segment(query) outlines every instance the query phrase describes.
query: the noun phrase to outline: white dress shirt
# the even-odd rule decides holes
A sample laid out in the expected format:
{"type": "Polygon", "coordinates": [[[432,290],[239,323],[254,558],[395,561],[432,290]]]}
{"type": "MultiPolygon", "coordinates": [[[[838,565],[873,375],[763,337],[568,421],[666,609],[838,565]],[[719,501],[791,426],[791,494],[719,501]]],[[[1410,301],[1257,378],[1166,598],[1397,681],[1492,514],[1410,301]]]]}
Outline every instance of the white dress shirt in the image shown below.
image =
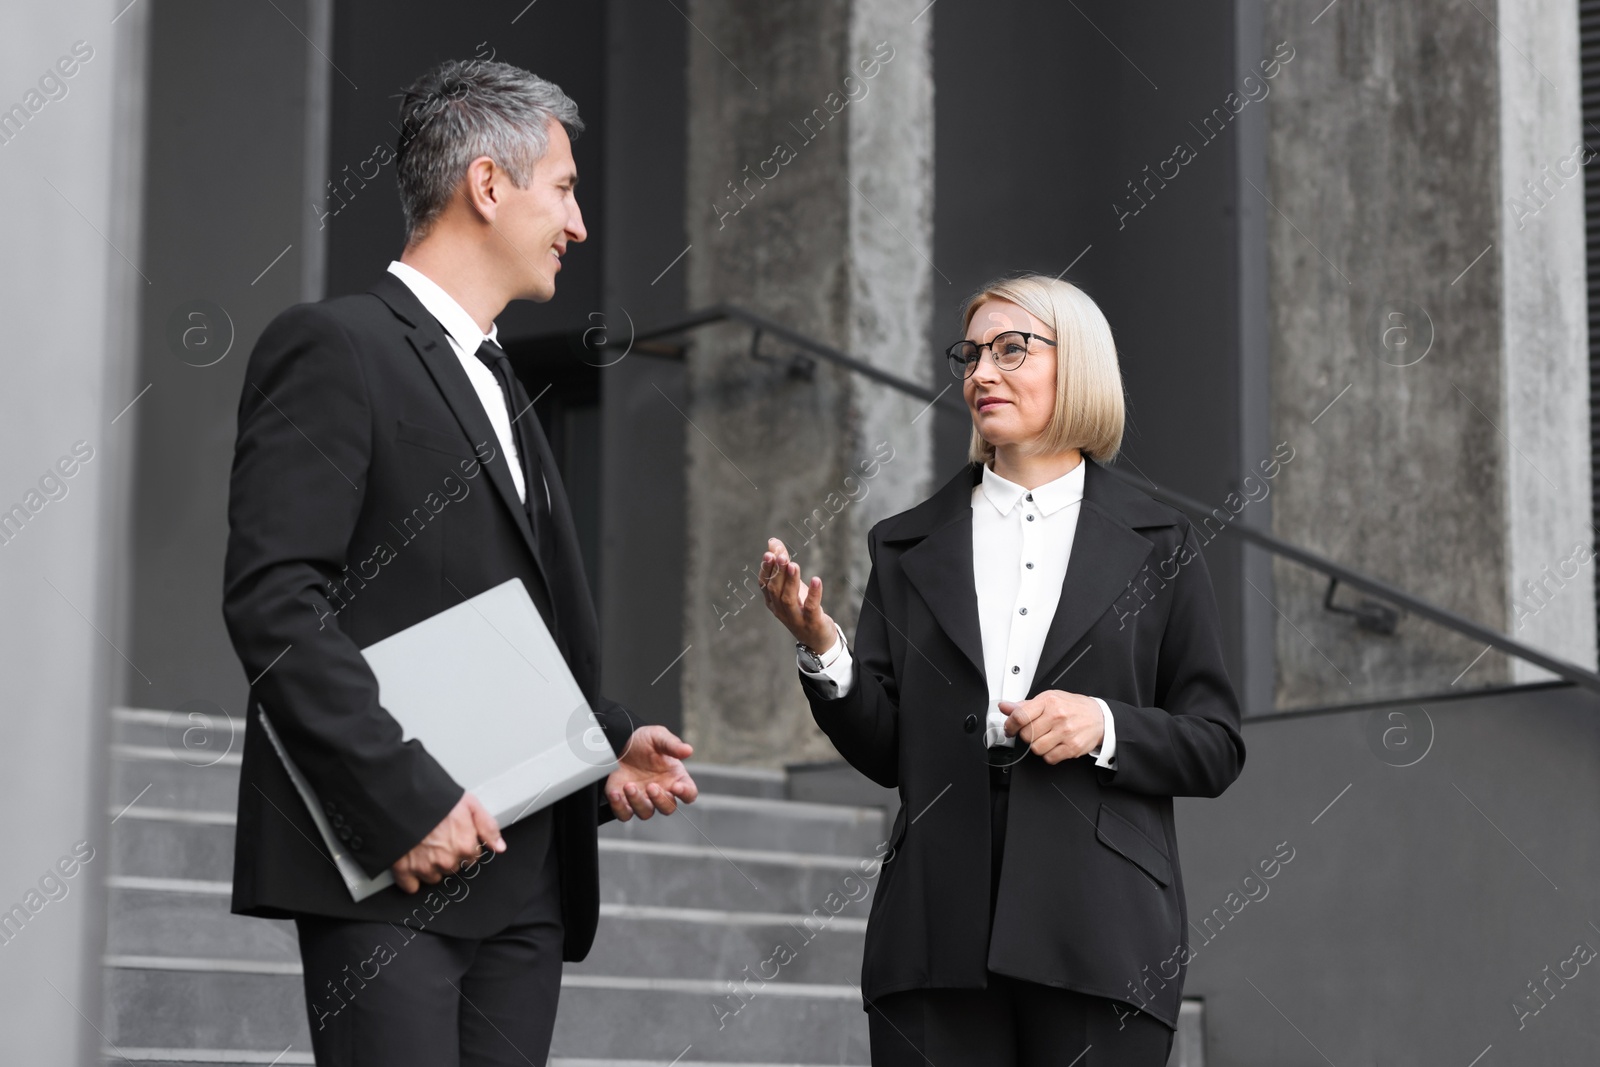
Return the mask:
{"type": "MultiPolygon", "coordinates": [[[[476,355],[485,340],[497,341],[497,325],[492,324],[488,335],[482,332],[470,314],[438,284],[408,264],[392,260],[387,270],[405,284],[444,329],[452,349],[478,396],[506,459],[520,501],[526,502],[525,479],[510,420],[507,400],[496,376],[476,355]]],[[[547,480],[544,489],[549,504],[549,493],[547,480]]]]}
{"type": "MultiPolygon", "coordinates": [[[[1031,491],[999,476],[986,467],[972,494],[974,577],[989,703],[985,719],[985,745],[1015,747],[1018,738],[1004,736],[1005,714],[997,708],[1000,701],[1019,702],[1026,699],[1060,595],[1072,549],[1082,499],[1085,465],[1081,460],[1072,471],[1031,491]]],[[[823,657],[823,671],[809,671],[802,661],[800,670],[841,695],[848,692],[854,679],[853,662],[840,630],[839,638],[823,657]]],[[[1105,700],[1094,696],[1103,716],[1103,743],[1090,753],[1100,766],[1113,767],[1116,743],[1114,719],[1105,700]]]]}

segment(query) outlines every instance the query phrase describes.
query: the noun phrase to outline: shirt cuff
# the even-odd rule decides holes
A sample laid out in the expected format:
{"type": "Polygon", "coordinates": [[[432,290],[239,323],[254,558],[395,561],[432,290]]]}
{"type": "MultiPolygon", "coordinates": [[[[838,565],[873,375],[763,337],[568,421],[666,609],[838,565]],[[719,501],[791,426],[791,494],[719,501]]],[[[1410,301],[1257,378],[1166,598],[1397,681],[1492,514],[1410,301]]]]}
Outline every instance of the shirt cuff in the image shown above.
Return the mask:
{"type": "Polygon", "coordinates": [[[1116,745],[1115,722],[1108,705],[1102,698],[1093,698],[1101,709],[1104,727],[1104,736],[1101,745],[1090,752],[1098,766],[1114,769],[1114,762],[1116,745]]]}
{"type": "Polygon", "coordinates": [[[797,653],[797,664],[802,675],[813,680],[829,699],[836,699],[847,694],[853,683],[853,660],[841,628],[836,624],[837,640],[831,648],[821,656],[822,668],[819,672],[808,669],[797,653]]]}

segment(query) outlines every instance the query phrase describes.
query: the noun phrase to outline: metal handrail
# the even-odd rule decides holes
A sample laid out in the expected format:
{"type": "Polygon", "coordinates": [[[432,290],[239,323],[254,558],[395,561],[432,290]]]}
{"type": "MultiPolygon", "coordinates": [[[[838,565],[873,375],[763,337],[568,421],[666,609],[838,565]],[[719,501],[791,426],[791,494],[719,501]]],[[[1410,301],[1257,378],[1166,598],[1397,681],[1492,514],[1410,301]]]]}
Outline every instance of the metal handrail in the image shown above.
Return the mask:
{"type": "MultiPolygon", "coordinates": [[[[1600,694],[1600,674],[1556,657],[1371,576],[1338,563],[1251,526],[1230,522],[1222,526],[1261,548],[1396,605],[1437,624],[1540,667],[1572,683],[1600,694]]],[[[966,415],[965,402],[949,395],[949,385],[940,390],[907,380],[737,305],[717,304],[633,335],[633,343],[646,342],[725,321],[736,321],[778,338],[813,355],[903,393],[966,415]]],[[[1104,467],[1112,475],[1189,514],[1214,516],[1216,510],[1199,501],[1113,467],[1104,467]]]]}

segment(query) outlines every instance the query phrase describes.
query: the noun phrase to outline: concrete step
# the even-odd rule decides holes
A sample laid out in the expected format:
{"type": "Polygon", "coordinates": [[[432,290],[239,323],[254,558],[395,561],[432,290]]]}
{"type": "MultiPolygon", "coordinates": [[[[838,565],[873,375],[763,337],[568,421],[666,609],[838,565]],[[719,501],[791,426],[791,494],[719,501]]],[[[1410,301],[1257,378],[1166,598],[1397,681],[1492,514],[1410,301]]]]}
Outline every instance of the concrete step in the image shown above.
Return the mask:
{"type": "MultiPolygon", "coordinates": [[[[601,895],[603,902],[807,914],[823,908],[827,914],[863,914],[877,870],[869,852],[860,857],[607,838],[600,841],[601,895]]],[[[233,830],[231,814],[147,810],[135,806],[115,824],[111,838],[111,876],[227,882],[232,878],[233,830]]]]}
{"type": "Polygon", "coordinates": [[[551,1057],[576,1056],[599,1059],[642,1060],[660,1065],[692,1059],[720,1063],[731,1061],[770,1063],[774,1061],[845,1065],[869,1063],[867,1020],[856,986],[754,985],[744,1002],[730,996],[726,984],[683,982],[672,988],[657,987],[648,991],[623,988],[574,988],[564,980],[551,1057]]]}
{"type": "MultiPolygon", "coordinates": [[[[866,1018],[855,986],[789,982],[749,983],[734,997],[729,983],[705,980],[565,974],[552,1053],[602,1059],[644,1060],[662,1064],[692,1052],[697,1059],[772,1063],[775,1049],[789,1062],[867,1064],[866,1018]]],[[[108,1015],[105,1037],[112,1048],[219,1050],[244,1050],[271,1055],[309,1049],[309,1032],[298,965],[254,965],[236,961],[166,960],[108,956],[104,979],[108,1015]]]]}
{"type": "MultiPolygon", "coordinates": [[[[781,942],[793,957],[782,969],[782,980],[830,984],[851,983],[859,978],[865,923],[861,917],[741,912],[705,909],[604,905],[595,944],[584,963],[568,965],[568,974],[628,974],[653,977],[693,976],[712,979],[736,979],[747,973],[759,975],[762,964],[781,942]]],[[[295,964],[299,959],[294,923],[233,916],[228,910],[229,898],[212,883],[191,883],[200,889],[113,879],[109,886],[108,955],[237,959],[295,964]]]]}
{"type": "MultiPolygon", "coordinates": [[[[265,1064],[269,1067],[314,1064],[311,1053],[301,1053],[288,1049],[283,1053],[261,1053],[244,1049],[102,1048],[107,1067],[113,1064],[138,1064],[149,1067],[235,1067],[239,1064],[265,1064]]],[[[589,1057],[551,1056],[549,1067],[663,1067],[660,1059],[593,1059],[589,1057]]],[[[713,1062],[706,1059],[678,1059],[669,1067],[835,1067],[835,1064],[791,1064],[787,1062],[713,1062]]]]}
{"type": "Polygon", "coordinates": [[[110,875],[227,882],[231,880],[234,836],[234,819],[232,813],[200,812],[148,808],[137,806],[124,812],[112,826],[110,875]]]}
{"type": "MultiPolygon", "coordinates": [[[[178,789],[203,787],[189,779],[209,777],[233,784],[222,786],[227,804],[203,803],[195,805],[209,809],[232,805],[237,781],[238,758],[244,744],[245,722],[237,712],[227,716],[219,708],[182,711],[120,708],[112,709],[112,744],[140,752],[145,777],[131,773],[130,782],[137,782],[123,800],[127,800],[149,783],[152,769],[144,765],[152,759],[169,765],[167,775],[178,789]],[[216,767],[221,773],[211,776],[184,776],[179,769],[204,770],[216,767]]],[[[787,799],[787,776],[783,769],[743,767],[690,761],[688,766],[702,794],[753,797],[778,800],[787,799]]]]}
{"type": "Polygon", "coordinates": [[[111,746],[111,785],[109,798],[113,817],[126,809],[158,808],[232,812],[236,810],[239,778],[239,761],[237,753],[230,753],[214,764],[197,766],[186,762],[163,746],[116,743],[111,746]]]}
{"type": "Polygon", "coordinates": [[[605,823],[599,830],[603,839],[671,842],[727,848],[762,849],[847,855],[874,855],[887,838],[883,809],[703,793],[695,803],[681,806],[674,815],[605,823]]]}
{"type": "Polygon", "coordinates": [[[116,956],[161,956],[266,960],[277,962],[299,962],[298,942],[293,921],[241,917],[229,913],[230,896],[214,889],[227,887],[225,883],[189,883],[210,889],[149,888],[114,876],[108,885],[107,953],[116,956]]]}
{"type": "Polygon", "coordinates": [[[703,763],[691,759],[686,765],[702,794],[734,795],[760,797],[779,800],[788,798],[786,773],[782,770],[773,768],[755,768],[703,763]]]}

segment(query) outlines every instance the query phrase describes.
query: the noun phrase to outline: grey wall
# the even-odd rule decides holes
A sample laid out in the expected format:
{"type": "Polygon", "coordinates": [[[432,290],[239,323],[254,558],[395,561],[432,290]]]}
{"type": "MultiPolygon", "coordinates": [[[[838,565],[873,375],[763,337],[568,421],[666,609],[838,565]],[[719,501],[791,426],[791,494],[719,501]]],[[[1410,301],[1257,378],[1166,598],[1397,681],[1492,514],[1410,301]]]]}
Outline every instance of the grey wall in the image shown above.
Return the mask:
{"type": "Polygon", "coordinates": [[[301,34],[318,31],[321,5],[223,6],[190,0],[165,0],[152,6],[143,210],[145,237],[139,335],[139,387],[151,387],[127,417],[137,432],[130,567],[132,621],[122,700],[137,707],[172,709],[191,701],[206,701],[241,719],[248,687],[221,620],[222,570],[227,534],[227,486],[236,431],[236,412],[246,359],[261,329],[282,309],[305,298],[321,261],[320,233],[307,229],[308,173],[318,147],[307,131],[319,128],[318,92],[324,63],[301,34]]]}
{"type": "Polygon", "coordinates": [[[122,412],[143,385],[134,372],[132,344],[137,296],[147,283],[139,274],[138,163],[143,125],[144,12],[127,13],[113,25],[120,3],[70,2],[8,8],[0,41],[0,68],[7,72],[0,109],[22,106],[24,118],[0,139],[0,203],[5,204],[0,279],[8,341],[4,391],[0,395],[0,509],[20,505],[26,514],[0,538],[0,599],[8,607],[0,624],[1,722],[0,767],[0,917],[12,919],[0,940],[0,1026],[7,1063],[98,1063],[99,1038],[85,1020],[99,1017],[99,967],[104,899],[100,884],[110,862],[106,832],[105,755],[106,713],[127,667],[128,629],[123,623],[126,515],[136,422],[122,412]],[[80,441],[89,461],[56,466],[80,441]],[[76,846],[87,864],[70,863],[76,846]],[[40,78],[53,73],[46,98],[40,78]]]}
{"type": "Polygon", "coordinates": [[[585,325],[604,326],[608,349],[589,356],[602,367],[601,574],[599,597],[603,634],[603,688],[644,719],[681,730],[682,613],[685,547],[685,422],[673,406],[685,407],[684,365],[629,346],[633,334],[684,312],[685,249],[689,243],[684,222],[686,34],[692,32],[679,13],[666,4],[640,4],[619,0],[608,5],[606,113],[601,131],[607,165],[601,179],[608,221],[604,238],[605,296],[601,317],[585,325]]]}
{"type": "Polygon", "coordinates": [[[1569,980],[1552,979],[1544,1008],[1521,1019],[1512,1004],[1583,944],[1600,953],[1600,842],[1592,831],[1600,793],[1600,697],[1562,684],[1414,703],[1394,702],[1254,721],[1244,727],[1248,753],[1244,774],[1221,799],[1178,801],[1178,824],[1194,954],[1184,995],[1204,998],[1209,1063],[1249,1067],[1323,1064],[1471,1064],[1492,1045],[1480,1063],[1537,1067],[1591,1062],[1600,1037],[1600,961],[1566,969],[1569,980]],[[1293,857],[1268,879],[1244,880],[1283,843],[1293,857]],[[1204,917],[1220,907],[1224,915],[1203,928],[1204,917]]]}
{"type": "MultiPolygon", "coordinates": [[[[1234,2],[1048,5],[1014,0],[979,5],[940,5],[935,25],[936,128],[935,289],[935,349],[959,336],[959,306],[976,287],[995,276],[1024,270],[1064,275],[1095,298],[1113,326],[1128,394],[1128,423],[1121,464],[1161,484],[1219,506],[1261,458],[1259,434],[1244,435],[1248,419],[1264,417],[1265,394],[1247,390],[1241,371],[1242,316],[1265,314],[1242,300],[1240,210],[1240,130],[1257,120],[1261,104],[1249,104],[1207,141],[1194,128],[1240,84],[1236,68],[1254,69],[1260,57],[1251,41],[1236,49],[1234,2]],[[1169,182],[1149,177],[1182,141],[1194,146],[1196,156],[1169,182]]],[[[1234,684],[1250,694],[1249,708],[1264,710],[1271,660],[1254,659],[1247,677],[1242,635],[1250,614],[1238,543],[1226,535],[1205,548],[1224,623],[1224,643],[1234,684]]],[[[945,476],[964,460],[968,421],[941,414],[937,471],[945,476]]]]}
{"type": "Polygon", "coordinates": [[[587,314],[600,308],[605,223],[599,176],[603,173],[605,72],[604,5],[576,0],[543,0],[529,7],[502,5],[446,8],[426,0],[346,0],[335,5],[333,60],[342,74],[333,79],[328,175],[342,195],[330,205],[338,212],[328,219],[328,294],[364,291],[401,251],[404,235],[392,163],[370,181],[350,180],[379,143],[393,147],[398,135],[399,92],[425,70],[446,59],[490,58],[521,66],[557,83],[574,99],[593,133],[579,137],[572,147],[580,176],[579,200],[590,236],[585,243],[572,246],[564,259],[556,297],[546,304],[517,301],[496,321],[508,341],[590,325],[587,314]]]}

